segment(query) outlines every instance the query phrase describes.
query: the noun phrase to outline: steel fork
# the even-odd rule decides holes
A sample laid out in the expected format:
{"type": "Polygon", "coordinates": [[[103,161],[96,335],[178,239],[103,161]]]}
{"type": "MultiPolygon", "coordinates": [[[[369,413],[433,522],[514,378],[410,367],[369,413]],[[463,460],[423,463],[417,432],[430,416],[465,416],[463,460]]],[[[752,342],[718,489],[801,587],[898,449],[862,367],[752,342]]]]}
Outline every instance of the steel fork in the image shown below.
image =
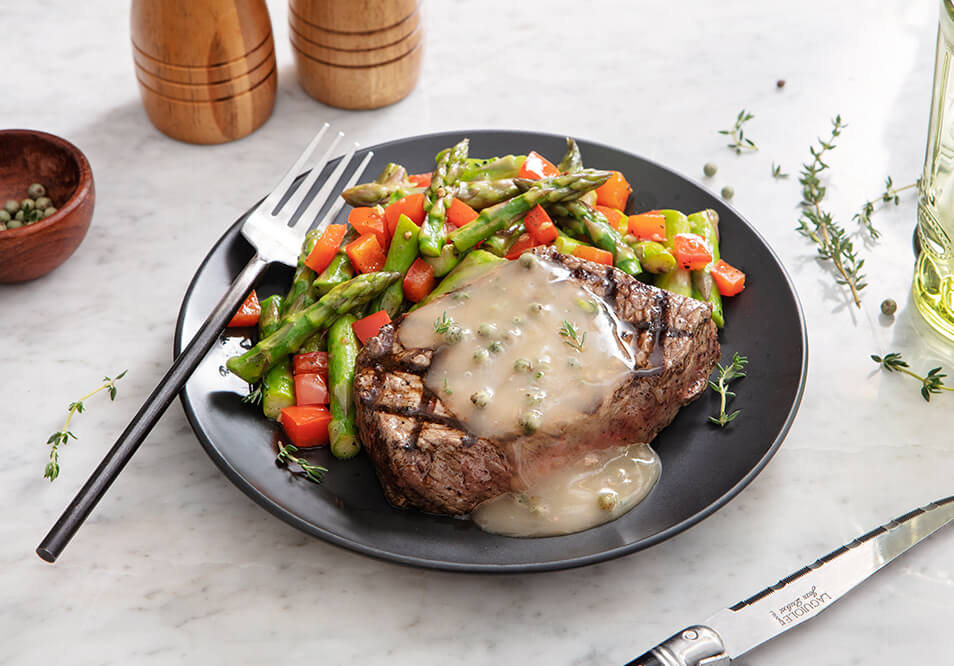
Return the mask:
{"type": "MultiPolygon", "coordinates": [[[[316,162],[311,159],[330,127],[326,123],[280,182],[246,219],[240,231],[257,252],[237,277],[190,342],[183,350],[99,465],[37,548],[37,555],[49,562],[54,562],[130,459],[205,355],[227,323],[270,264],[276,262],[295,266],[306,234],[353,158],[357,147],[355,143],[343,157],[301,214],[294,217],[316,184],[343,134],[338,132],[316,162]],[[301,171],[310,165],[312,169],[296,189],[294,184],[301,171]]],[[[344,200],[338,197],[316,228],[323,229],[338,215],[344,200]]],[[[362,175],[373,155],[369,150],[344,187],[352,187],[362,175]]]]}

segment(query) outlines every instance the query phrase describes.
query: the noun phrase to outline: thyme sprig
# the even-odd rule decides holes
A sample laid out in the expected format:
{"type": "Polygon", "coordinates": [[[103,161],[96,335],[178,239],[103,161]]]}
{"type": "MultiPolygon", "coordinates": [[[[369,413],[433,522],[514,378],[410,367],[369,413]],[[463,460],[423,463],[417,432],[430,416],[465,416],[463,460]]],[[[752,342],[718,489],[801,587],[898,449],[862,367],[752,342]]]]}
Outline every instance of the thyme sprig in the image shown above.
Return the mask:
{"type": "Polygon", "coordinates": [[[728,383],[747,376],[744,370],[748,362],[747,357],[735,352],[728,367],[718,363],[716,369],[719,373],[718,382],[709,381],[709,386],[720,395],[720,413],[716,416],[709,416],[708,421],[723,428],[729,423],[735,420],[742,411],[737,409],[731,413],[726,413],[727,399],[734,398],[736,394],[728,389],[728,383]]]}
{"type": "Polygon", "coordinates": [[[802,186],[801,216],[796,230],[816,243],[818,258],[832,262],[836,275],[836,283],[847,286],[857,307],[861,305],[860,293],[866,285],[863,269],[864,260],[859,258],[847,233],[821,205],[825,197],[826,187],[821,184],[820,176],[830,167],[823,159],[826,153],[835,148],[835,140],[846,125],[838,114],[832,121],[832,131],[829,140],[818,139],[818,148],[810,146],[812,161],[802,165],[799,181],[802,186]]]}
{"type": "Polygon", "coordinates": [[[286,445],[278,441],[278,454],[275,462],[278,467],[287,468],[289,463],[293,463],[299,467],[303,476],[308,480],[319,485],[323,480],[325,475],[329,470],[321,465],[316,465],[311,463],[306,459],[293,455],[298,452],[298,447],[291,444],[286,445]]]}
{"type": "Polygon", "coordinates": [[[781,171],[781,166],[773,162],[772,165],[772,174],[773,178],[778,179],[787,179],[790,174],[781,171]]]}
{"type": "Polygon", "coordinates": [[[68,405],[68,415],[61,429],[50,436],[46,443],[51,446],[49,462],[45,465],[44,478],[48,478],[52,483],[60,474],[59,456],[59,447],[67,444],[69,439],[79,439],[69,428],[74,415],[85,412],[85,402],[90,398],[100,392],[106,390],[111,401],[115,400],[117,393],[116,383],[125,376],[127,371],[125,370],[114,378],[104,377],[102,385],[68,405]]]}
{"type": "Polygon", "coordinates": [[[741,154],[744,150],[758,150],[756,144],[749,138],[744,136],[744,124],[748,121],[754,118],[754,114],[748,112],[743,108],[738,114],[734,124],[732,128],[725,130],[719,130],[718,133],[730,137],[732,142],[726,145],[730,148],[734,149],[737,154],[741,154]]]}
{"type": "Polygon", "coordinates": [[[954,387],[945,386],[943,380],[947,375],[940,373],[942,367],[937,367],[930,370],[926,376],[921,376],[910,370],[910,366],[902,357],[900,353],[888,353],[883,356],[871,355],[871,359],[877,363],[886,371],[903,373],[921,382],[921,388],[920,392],[925,401],[930,401],[931,394],[938,394],[942,391],[954,391],[954,387]]]}
{"type": "Polygon", "coordinates": [[[562,326],[559,332],[560,335],[565,338],[564,343],[582,353],[586,335],[585,331],[581,334],[575,325],[567,320],[563,320],[562,326]]]}
{"type": "Polygon", "coordinates": [[[442,335],[448,332],[451,326],[455,323],[453,319],[448,317],[446,311],[443,311],[441,317],[435,319],[434,326],[434,331],[437,333],[442,335]]]}
{"type": "Polygon", "coordinates": [[[885,204],[893,202],[897,206],[900,202],[899,193],[920,186],[920,179],[912,183],[899,187],[895,187],[891,177],[887,176],[885,183],[885,190],[879,197],[873,200],[864,202],[862,209],[851,218],[860,224],[867,232],[872,239],[876,239],[880,237],[880,233],[873,225],[871,218],[876,209],[876,204],[880,202],[885,204]]]}
{"type": "Polygon", "coordinates": [[[263,382],[250,385],[250,392],[240,400],[244,404],[261,405],[264,396],[263,391],[263,382]]]}

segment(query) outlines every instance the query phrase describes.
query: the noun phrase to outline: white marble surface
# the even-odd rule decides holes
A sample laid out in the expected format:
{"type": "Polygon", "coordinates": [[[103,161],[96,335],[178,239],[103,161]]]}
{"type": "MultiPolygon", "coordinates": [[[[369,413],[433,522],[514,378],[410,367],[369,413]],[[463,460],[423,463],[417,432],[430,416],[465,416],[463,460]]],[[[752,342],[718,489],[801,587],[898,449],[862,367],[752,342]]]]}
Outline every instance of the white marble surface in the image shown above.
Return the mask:
{"type": "MultiPolygon", "coordinates": [[[[909,380],[878,373],[867,355],[897,349],[916,367],[954,366],[954,350],[924,328],[909,302],[913,199],[876,215],[884,239],[864,251],[871,279],[861,311],[850,306],[794,228],[800,191],[795,176],[814,139],[839,112],[850,124],[831,160],[830,207],[845,224],[862,201],[877,194],[887,173],[900,183],[916,179],[923,159],[937,12],[934,0],[756,3],[737,0],[714,2],[427,1],[427,52],[421,84],[409,98],[389,108],[359,114],[328,108],[308,98],[295,83],[283,2],[270,2],[280,68],[279,98],[271,121],[247,139],[216,147],[191,146],[168,139],[150,125],[138,100],[128,41],[128,2],[1,1],[0,127],[33,127],[62,135],[83,148],[93,165],[98,193],[94,225],[75,257],[49,276],[27,284],[0,287],[3,326],[0,483],[0,664],[345,663],[448,664],[519,663],[616,664],[897,514],[954,492],[951,395],[925,403],[909,380]],[[641,153],[700,180],[702,163],[715,160],[721,171],[705,186],[735,185],[735,205],[769,240],[794,278],[807,316],[811,362],[802,409],[783,447],[764,472],[730,504],[692,529],[646,551],[589,568],[548,574],[494,577],[422,571],[368,559],[306,536],[263,511],[226,480],[203,453],[176,402],[55,567],[32,554],[37,543],[148,393],[170,360],[175,313],[192,273],[217,237],[278,176],[324,119],[364,144],[435,130],[472,127],[531,128],[576,135],[641,153]],[[65,406],[107,374],[130,368],[114,405],[94,399],[73,428],[80,438],[63,452],[61,478],[52,485],[42,478],[46,436],[59,426],[65,406]],[[761,151],[737,158],[717,135],[743,106],[757,114],[747,129],[761,151]],[[890,295],[901,305],[893,325],[879,316],[877,304],[890,295]],[[769,177],[773,160],[794,175],[784,182],[769,177]]],[[[824,614],[740,661],[781,666],[949,662],[949,622],[954,613],[954,532],[930,540],[824,614]]]]}

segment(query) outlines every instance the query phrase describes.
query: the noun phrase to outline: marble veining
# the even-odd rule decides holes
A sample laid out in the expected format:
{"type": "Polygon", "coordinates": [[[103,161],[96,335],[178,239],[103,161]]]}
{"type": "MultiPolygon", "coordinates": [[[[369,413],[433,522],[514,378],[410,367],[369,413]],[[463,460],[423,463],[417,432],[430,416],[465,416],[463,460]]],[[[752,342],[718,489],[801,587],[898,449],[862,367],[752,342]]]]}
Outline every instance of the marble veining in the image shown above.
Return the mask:
{"type": "MultiPolygon", "coordinates": [[[[252,136],[224,146],[198,147],[170,140],[150,126],[137,95],[128,38],[128,2],[0,2],[4,30],[0,127],[33,127],[65,136],[87,152],[97,181],[97,206],[89,236],[71,260],[44,279],[0,289],[2,381],[0,475],[0,664],[266,664],[317,661],[330,664],[620,664],[680,629],[742,598],[891,517],[954,492],[951,395],[924,402],[911,381],[877,372],[868,355],[897,349],[917,368],[954,367],[954,349],[926,330],[909,302],[913,197],[876,213],[883,239],[864,249],[870,281],[861,310],[852,307],[796,232],[799,165],[837,112],[849,123],[832,158],[828,206],[846,225],[863,201],[877,195],[888,173],[900,184],[916,179],[923,160],[938,8],[935,1],[752,3],[741,0],[673,3],[437,0],[425,2],[426,56],[418,90],[393,107],[362,113],[332,109],[310,99],[296,84],[283,2],[269,1],[278,56],[279,92],[272,119],[252,136]],[[260,509],[227,481],[201,450],[176,402],[60,560],[52,567],[32,555],[36,544],[140,405],[170,361],[175,313],[194,270],[225,228],[275,181],[324,120],[365,145],[418,133],[475,127],[539,129],[609,143],[660,161],[715,192],[731,183],[737,209],[755,224],[782,259],[799,291],[809,327],[810,367],[801,412],[777,457],[741,495],[701,524],[647,551],[584,569],[522,576],[476,576],[417,570],[371,560],[306,536],[260,509]],[[67,404],[101,380],[128,367],[115,404],[92,399],[62,457],[62,477],[52,485],[42,478],[46,436],[59,427],[67,404]],[[718,134],[744,106],[756,115],[746,128],[761,150],[737,157],[718,134]],[[878,303],[890,296],[901,306],[893,322],[879,315],[878,303]],[[709,160],[719,164],[717,177],[705,180],[700,169],[709,160]],[[776,181],[769,175],[774,161],[792,176],[776,181]]],[[[744,664],[844,666],[850,664],[941,663],[954,610],[953,534],[942,532],[822,615],[738,662],[744,664]]]]}

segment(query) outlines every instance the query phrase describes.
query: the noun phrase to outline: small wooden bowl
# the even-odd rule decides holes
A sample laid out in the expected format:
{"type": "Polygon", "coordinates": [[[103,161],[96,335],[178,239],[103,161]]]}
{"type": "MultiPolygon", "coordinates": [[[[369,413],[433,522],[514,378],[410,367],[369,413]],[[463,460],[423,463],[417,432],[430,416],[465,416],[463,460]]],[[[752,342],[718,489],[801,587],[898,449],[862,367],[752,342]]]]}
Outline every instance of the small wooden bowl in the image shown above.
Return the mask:
{"type": "Polygon", "coordinates": [[[311,23],[305,18],[295,13],[293,3],[289,7],[289,25],[301,36],[314,43],[325,47],[347,51],[360,51],[370,49],[376,49],[391,45],[401,41],[420,27],[421,21],[420,11],[416,10],[408,17],[392,26],[379,30],[367,32],[339,32],[326,29],[311,23]]]}
{"type": "Polygon", "coordinates": [[[227,142],[246,136],[266,122],[273,110],[277,86],[277,72],[273,64],[270,72],[261,83],[245,92],[222,99],[198,102],[169,98],[139,84],[140,94],[147,114],[152,122],[160,131],[173,138],[194,144],[214,144],[227,142]]]}
{"type": "Polygon", "coordinates": [[[293,51],[299,83],[309,95],[326,104],[345,109],[373,109],[391,104],[407,96],[415,87],[419,76],[423,46],[419,45],[404,56],[390,62],[370,67],[345,67],[328,64],[315,59],[293,45],[293,51]]]}
{"type": "Polygon", "coordinates": [[[419,46],[422,38],[422,32],[420,28],[398,42],[381,48],[355,51],[342,50],[326,47],[311,41],[301,35],[290,25],[289,37],[293,46],[304,54],[322,63],[344,67],[372,67],[385,64],[403,57],[419,46]]]}
{"type": "Polygon", "coordinates": [[[38,182],[46,187],[47,195],[58,209],[56,213],[35,223],[11,230],[0,231],[0,283],[13,283],[34,279],[48,273],[67,260],[82,242],[92,219],[95,197],[94,181],[90,165],[81,151],[66,140],[44,132],[29,130],[1,130],[0,135],[0,200],[27,198],[28,185],[38,182]]]}
{"type": "Polygon", "coordinates": [[[402,22],[419,9],[419,0],[289,0],[289,7],[296,14],[311,24],[328,31],[351,33],[364,33],[387,29],[402,22]]]}
{"type": "Polygon", "coordinates": [[[237,76],[227,81],[215,83],[189,84],[168,81],[144,71],[137,64],[135,67],[136,77],[140,85],[158,94],[174,99],[185,101],[203,102],[229,98],[248,91],[264,81],[275,70],[274,59],[264,61],[260,66],[244,75],[237,76]]]}
{"type": "Polygon", "coordinates": [[[133,55],[134,63],[138,69],[156,77],[172,82],[186,84],[210,84],[226,82],[258,69],[261,65],[274,57],[274,44],[271,32],[261,43],[253,47],[248,53],[231,61],[210,66],[187,66],[173,65],[159,61],[147,55],[133,41],[133,55]]]}

